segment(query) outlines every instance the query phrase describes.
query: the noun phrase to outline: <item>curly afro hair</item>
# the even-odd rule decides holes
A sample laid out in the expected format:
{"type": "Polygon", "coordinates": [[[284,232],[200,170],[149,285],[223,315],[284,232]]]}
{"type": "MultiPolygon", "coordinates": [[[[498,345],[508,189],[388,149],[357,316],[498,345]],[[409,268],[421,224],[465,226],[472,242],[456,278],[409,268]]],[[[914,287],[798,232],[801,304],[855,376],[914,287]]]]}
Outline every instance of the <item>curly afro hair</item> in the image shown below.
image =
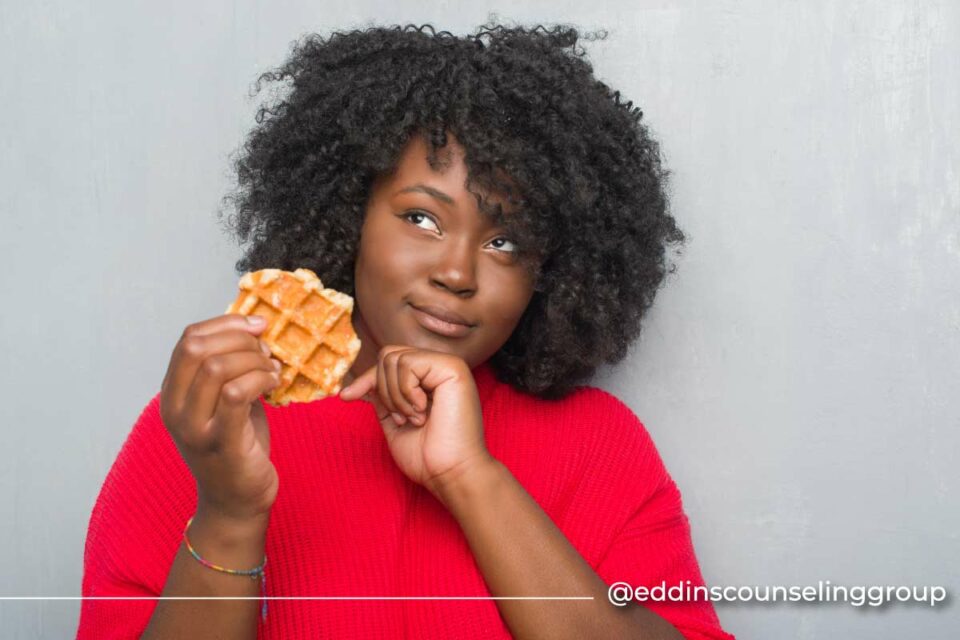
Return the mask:
{"type": "Polygon", "coordinates": [[[643,112],[595,77],[573,27],[511,27],[489,24],[462,38],[426,25],[375,27],[303,37],[291,45],[291,55],[280,67],[258,76],[254,95],[268,82],[286,85],[257,110],[256,123],[233,162],[239,186],[223,199],[235,207],[225,225],[246,248],[235,268],[240,272],[265,268],[311,268],[327,286],[354,295],[353,275],[360,230],[372,181],[378,174],[392,170],[410,135],[424,135],[432,164],[450,132],[465,149],[468,185],[482,211],[497,215],[520,248],[522,262],[537,277],[533,297],[512,335],[490,361],[497,378],[522,391],[550,400],[562,397],[590,378],[600,364],[619,362],[640,332],[641,321],[666,275],[676,269],[666,261],[666,245],[686,241],[668,210],[667,171],[661,168],[659,146],[641,122],[643,112]],[[484,199],[484,193],[504,194],[517,211],[504,220],[484,199]]]}

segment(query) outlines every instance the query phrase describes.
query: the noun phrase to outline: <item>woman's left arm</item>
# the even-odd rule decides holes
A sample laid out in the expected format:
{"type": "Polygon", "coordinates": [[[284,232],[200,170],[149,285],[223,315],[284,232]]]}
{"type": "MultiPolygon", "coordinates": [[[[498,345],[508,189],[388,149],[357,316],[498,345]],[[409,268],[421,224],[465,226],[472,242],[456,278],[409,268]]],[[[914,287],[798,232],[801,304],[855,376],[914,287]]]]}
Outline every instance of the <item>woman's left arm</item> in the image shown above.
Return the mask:
{"type": "Polygon", "coordinates": [[[629,638],[682,640],[682,636],[670,622],[634,601],[621,608],[609,603],[606,585],[506,467],[491,456],[481,457],[463,465],[438,488],[438,496],[461,526],[480,569],[493,596],[589,597],[593,600],[497,600],[498,607],[512,633],[518,640],[552,638],[629,638]]]}
{"type": "Polygon", "coordinates": [[[504,465],[494,458],[485,447],[481,407],[472,373],[463,360],[450,354],[393,345],[382,348],[376,363],[339,393],[347,401],[365,397],[373,403],[392,455],[405,476],[428,488],[459,522],[488,587],[494,597],[586,597],[590,600],[497,600],[498,607],[512,634],[518,639],[605,638],[684,639],[670,622],[634,601],[621,608],[609,603],[606,585],[504,465]]]}

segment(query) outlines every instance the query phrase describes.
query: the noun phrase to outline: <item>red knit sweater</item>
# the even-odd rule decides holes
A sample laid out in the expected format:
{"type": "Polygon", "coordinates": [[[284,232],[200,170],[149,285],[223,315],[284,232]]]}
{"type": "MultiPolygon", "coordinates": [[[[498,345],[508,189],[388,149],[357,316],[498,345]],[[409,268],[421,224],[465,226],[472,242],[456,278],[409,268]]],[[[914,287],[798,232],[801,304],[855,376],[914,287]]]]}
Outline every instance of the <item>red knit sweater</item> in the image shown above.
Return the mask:
{"type": "MultiPolygon", "coordinates": [[[[266,536],[266,596],[491,596],[458,523],[428,491],[408,480],[395,466],[371,404],[331,398],[279,408],[264,405],[271,432],[271,456],[281,480],[266,536]]],[[[496,380],[488,362],[473,369],[481,400],[488,451],[506,466],[604,581],[650,586],[682,582],[703,585],[680,495],[645,428],[627,406],[605,391],[584,385],[562,400],[548,401],[523,394],[496,380]]],[[[196,508],[196,484],[160,419],[157,395],[138,418],[107,476],[92,511],[84,550],[83,596],[157,596],[162,592],[186,523],[196,508]]],[[[295,639],[511,638],[494,600],[269,600],[267,621],[259,623],[259,638],[295,639]]],[[[154,600],[82,600],[77,638],[103,640],[140,637],[158,601],[154,600]]],[[[728,639],[710,603],[649,603],[644,604],[671,622],[689,639],[728,639]]]]}

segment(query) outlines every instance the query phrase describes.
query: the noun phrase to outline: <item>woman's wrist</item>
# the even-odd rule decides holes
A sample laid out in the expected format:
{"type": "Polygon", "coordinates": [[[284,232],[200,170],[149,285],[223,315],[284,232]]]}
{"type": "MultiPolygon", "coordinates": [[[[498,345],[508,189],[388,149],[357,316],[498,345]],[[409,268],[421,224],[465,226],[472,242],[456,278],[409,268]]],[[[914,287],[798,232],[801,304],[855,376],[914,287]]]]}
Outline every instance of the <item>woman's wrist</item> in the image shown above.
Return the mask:
{"type": "Polygon", "coordinates": [[[244,518],[240,518],[225,514],[212,507],[201,502],[198,506],[187,532],[192,545],[202,551],[204,543],[214,553],[219,550],[233,554],[244,549],[252,554],[253,566],[259,564],[262,559],[267,527],[269,520],[269,513],[244,518]]]}
{"type": "Polygon", "coordinates": [[[461,510],[469,506],[471,502],[481,498],[495,488],[496,484],[502,479],[502,474],[509,471],[492,455],[488,455],[478,456],[464,463],[450,473],[436,480],[431,489],[437,499],[456,517],[461,510]]]}

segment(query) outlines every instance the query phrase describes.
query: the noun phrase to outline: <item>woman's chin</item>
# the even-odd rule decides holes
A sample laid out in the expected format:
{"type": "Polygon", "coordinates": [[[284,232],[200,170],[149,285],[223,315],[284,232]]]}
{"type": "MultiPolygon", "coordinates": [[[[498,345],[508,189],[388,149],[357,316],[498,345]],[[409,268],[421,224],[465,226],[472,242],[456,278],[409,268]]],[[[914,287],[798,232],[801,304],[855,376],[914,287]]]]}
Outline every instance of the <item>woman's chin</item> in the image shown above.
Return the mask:
{"type": "Polygon", "coordinates": [[[396,336],[396,341],[385,344],[403,345],[413,348],[433,351],[461,356],[463,351],[459,343],[463,344],[461,340],[452,339],[444,336],[432,333],[419,327],[414,327],[412,331],[396,336]]]}

